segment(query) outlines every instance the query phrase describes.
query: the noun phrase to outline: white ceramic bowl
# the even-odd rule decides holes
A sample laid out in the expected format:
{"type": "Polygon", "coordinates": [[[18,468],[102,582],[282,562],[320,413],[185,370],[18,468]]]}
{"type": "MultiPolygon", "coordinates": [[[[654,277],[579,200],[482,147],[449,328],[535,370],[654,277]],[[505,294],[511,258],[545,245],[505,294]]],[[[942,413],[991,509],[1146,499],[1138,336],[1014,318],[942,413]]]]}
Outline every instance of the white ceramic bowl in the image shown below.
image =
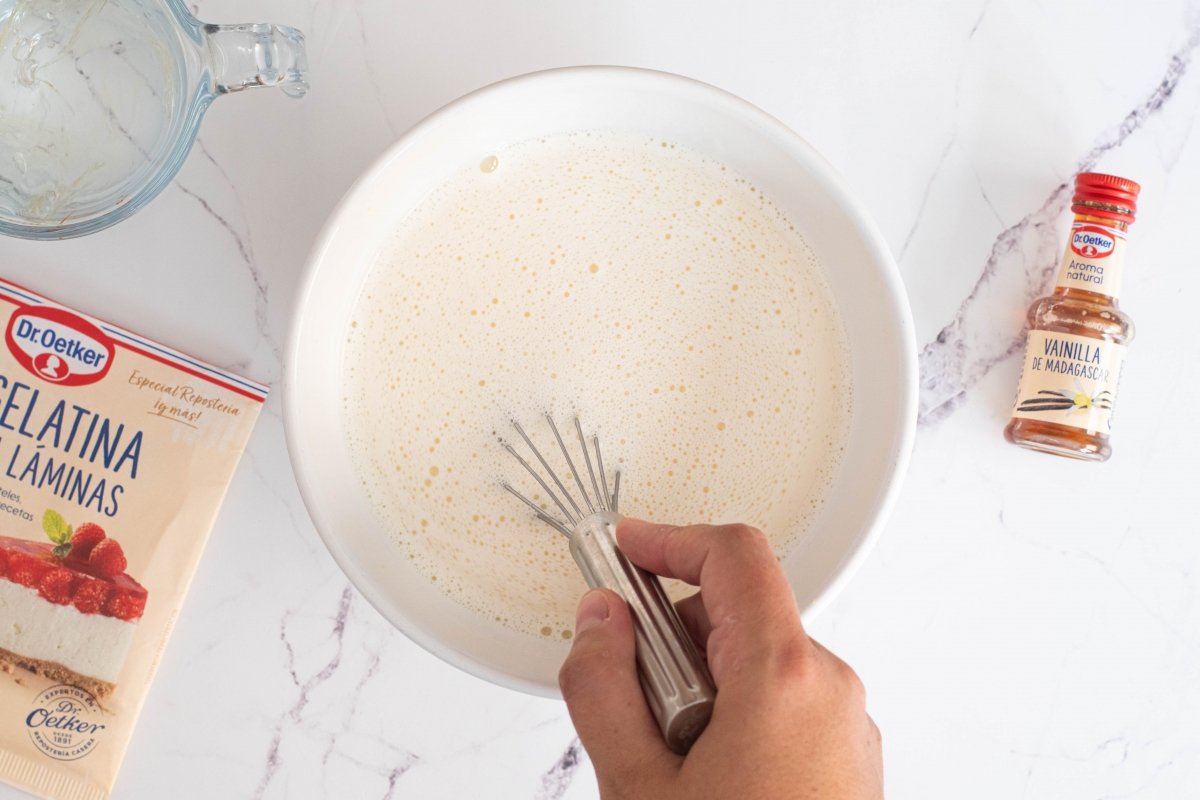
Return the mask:
{"type": "Polygon", "coordinates": [[[791,218],[823,265],[846,326],[853,357],[854,415],[846,452],[826,504],[813,529],[783,562],[801,608],[810,617],[835,594],[870,550],[898,491],[912,443],[916,416],[917,372],[912,322],[903,287],[884,241],[829,165],[795,133],[759,109],[714,87],[673,75],[627,68],[587,67],[539,72],[498,83],[459,99],[419,123],[370,167],[333,211],[309,258],[287,350],[284,395],[286,428],[291,457],[306,505],[330,552],[361,593],[398,628],[434,654],[467,671],[506,686],[548,696],[557,695],[556,675],[567,644],[538,639],[492,624],[449,599],[412,568],[411,562],[383,531],[358,481],[344,429],[341,376],[348,325],[356,299],[375,256],[402,219],[449,176],[510,144],[557,132],[588,129],[632,132],[675,141],[731,167],[759,187],[791,218]]]}

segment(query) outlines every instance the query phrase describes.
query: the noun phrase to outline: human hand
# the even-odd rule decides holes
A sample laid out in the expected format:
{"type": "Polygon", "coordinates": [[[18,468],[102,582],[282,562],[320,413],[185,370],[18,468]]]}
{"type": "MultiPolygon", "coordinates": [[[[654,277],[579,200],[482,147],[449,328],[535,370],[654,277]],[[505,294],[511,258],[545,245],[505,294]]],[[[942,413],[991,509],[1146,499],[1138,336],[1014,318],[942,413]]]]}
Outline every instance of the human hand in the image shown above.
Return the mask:
{"type": "Polygon", "coordinates": [[[642,694],[636,671],[633,621],[618,594],[600,588],[587,593],[579,605],[574,643],[558,679],[577,732],[593,763],[603,800],[696,798],[733,799],[877,800],[883,796],[880,733],[866,712],[864,688],[852,668],[805,634],[792,591],[764,535],[743,525],[674,527],[626,519],[617,528],[618,545],[630,560],[649,571],[700,586],[700,591],[676,604],[682,620],[707,659],[718,693],[710,724],[685,757],[668,750],[642,694]]]}

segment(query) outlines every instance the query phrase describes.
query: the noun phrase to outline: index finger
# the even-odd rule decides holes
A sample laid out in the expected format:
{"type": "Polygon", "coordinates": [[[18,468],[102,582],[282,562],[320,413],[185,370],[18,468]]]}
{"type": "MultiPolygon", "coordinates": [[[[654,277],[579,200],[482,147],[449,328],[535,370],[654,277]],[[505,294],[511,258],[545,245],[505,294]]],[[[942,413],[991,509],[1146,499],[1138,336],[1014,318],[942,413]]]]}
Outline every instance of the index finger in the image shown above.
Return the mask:
{"type": "MultiPolygon", "coordinates": [[[[619,547],[634,563],[656,574],[676,578],[700,586],[705,610],[715,633],[725,627],[721,635],[747,640],[772,651],[793,641],[803,630],[792,590],[765,536],[759,530],[743,525],[710,526],[696,525],[683,527],[655,524],[628,518],[619,523],[617,534],[619,547]]],[[[739,646],[746,648],[752,643],[743,640],[739,646]]]]}

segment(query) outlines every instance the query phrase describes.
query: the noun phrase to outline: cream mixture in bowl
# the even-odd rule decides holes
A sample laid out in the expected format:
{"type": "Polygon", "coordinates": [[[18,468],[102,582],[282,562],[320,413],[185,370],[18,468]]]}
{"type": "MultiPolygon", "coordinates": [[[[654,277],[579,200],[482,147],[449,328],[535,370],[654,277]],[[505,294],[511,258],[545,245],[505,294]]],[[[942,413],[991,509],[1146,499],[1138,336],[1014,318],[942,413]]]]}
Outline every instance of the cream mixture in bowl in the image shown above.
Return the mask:
{"type": "Polygon", "coordinates": [[[551,453],[544,414],[569,424],[576,415],[601,439],[609,469],[621,469],[623,513],[661,521],[748,522],[767,532],[807,614],[842,581],[877,532],[910,447],[916,380],[911,325],[894,267],[873,229],[845,195],[825,164],[791,132],[753,107],[701,83],[636,69],[582,68],[521,77],[467,96],[419,125],[378,162],[344,199],[315,247],[289,348],[285,397],[289,444],[305,500],[329,549],[361,591],[402,630],[447,661],[505,685],[549,695],[572,632],[575,603],[586,587],[562,540],[499,486],[528,480],[498,444],[516,419],[551,453]]]}
{"type": "Polygon", "coordinates": [[[565,546],[525,509],[496,488],[514,466],[496,443],[516,418],[538,434],[544,412],[568,421],[576,414],[601,437],[624,481],[623,508],[630,514],[663,521],[746,521],[766,531],[781,554],[810,527],[838,465],[852,407],[848,351],[834,300],[813,254],[785,216],[757,187],[724,166],[666,140],[592,131],[554,135],[516,144],[460,170],[415,209],[378,254],[351,320],[343,374],[345,425],[363,489],[390,534],[423,574],[472,610],[522,631],[568,638],[582,579],[565,546]]]}

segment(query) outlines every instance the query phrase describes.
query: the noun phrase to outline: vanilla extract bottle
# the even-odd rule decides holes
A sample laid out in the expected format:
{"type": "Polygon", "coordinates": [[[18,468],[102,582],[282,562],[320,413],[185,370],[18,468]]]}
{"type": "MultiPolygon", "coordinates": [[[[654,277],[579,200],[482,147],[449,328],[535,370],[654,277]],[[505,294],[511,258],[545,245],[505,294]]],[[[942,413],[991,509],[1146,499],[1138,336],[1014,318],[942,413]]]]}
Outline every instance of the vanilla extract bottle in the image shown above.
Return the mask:
{"type": "Polygon", "coordinates": [[[1076,178],[1072,210],[1075,216],[1054,293],[1035,302],[1028,311],[1029,330],[1021,379],[1012,417],[1004,432],[1006,440],[1030,449],[1083,460],[1106,461],[1111,454],[1110,435],[1112,415],[1127,346],[1134,336],[1133,321],[1118,308],[1128,227],[1134,221],[1139,184],[1127,179],[1099,173],[1080,173],[1076,178]]]}

